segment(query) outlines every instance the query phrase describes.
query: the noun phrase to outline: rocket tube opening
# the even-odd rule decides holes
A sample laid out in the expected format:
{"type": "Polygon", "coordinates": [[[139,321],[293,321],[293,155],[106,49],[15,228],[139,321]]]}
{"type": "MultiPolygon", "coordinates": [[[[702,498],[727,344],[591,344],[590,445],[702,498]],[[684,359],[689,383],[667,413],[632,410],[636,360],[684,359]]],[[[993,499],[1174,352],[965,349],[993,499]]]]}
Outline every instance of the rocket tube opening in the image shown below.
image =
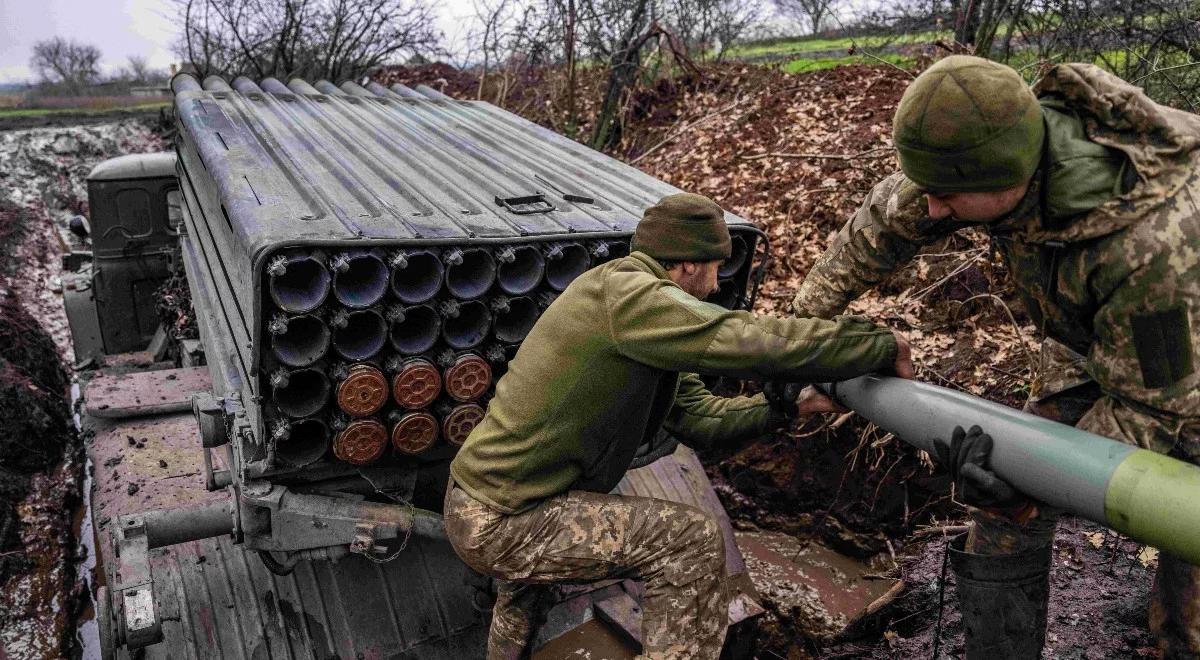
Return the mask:
{"type": "Polygon", "coordinates": [[[564,291],[570,283],[590,267],[590,258],[587,250],[582,244],[574,243],[555,245],[548,249],[546,264],[545,280],[549,286],[558,291],[564,291]]]}
{"type": "Polygon", "coordinates": [[[540,251],[536,247],[528,245],[508,247],[504,251],[511,256],[511,260],[507,262],[501,257],[497,273],[497,279],[501,289],[505,292],[512,295],[518,295],[530,292],[539,284],[544,274],[545,266],[544,259],[540,251]]]}
{"type": "Polygon", "coordinates": [[[709,296],[706,301],[731,310],[738,301],[738,288],[734,280],[730,279],[719,280],[718,290],[709,296]]]}
{"type": "Polygon", "coordinates": [[[609,260],[619,259],[628,256],[630,253],[630,245],[628,240],[624,241],[610,241],[608,244],[609,260]]]}
{"type": "Polygon", "coordinates": [[[442,420],[442,433],[448,442],[461,447],[475,427],[484,419],[485,412],[482,407],[474,403],[465,403],[454,407],[442,420]]]}
{"type": "Polygon", "coordinates": [[[285,383],[274,387],[272,395],[275,403],[282,412],[292,418],[302,418],[311,416],[321,410],[328,400],[332,388],[326,376],[316,369],[304,368],[289,372],[285,383]]]}
{"type": "Polygon", "coordinates": [[[388,338],[387,322],[377,310],[366,310],[352,311],[347,314],[345,327],[333,329],[332,344],[336,352],[344,358],[353,361],[366,360],[378,354],[382,349],[388,338]]]}
{"type": "Polygon", "coordinates": [[[303,467],[323,458],[329,446],[329,429],[322,420],[315,418],[307,418],[291,422],[286,439],[278,440],[276,446],[276,456],[278,460],[294,467],[303,467]]]}
{"type": "Polygon", "coordinates": [[[447,317],[443,319],[442,337],[451,348],[462,350],[472,348],[479,345],[486,337],[489,331],[491,323],[491,316],[486,305],[482,301],[463,301],[459,306],[459,312],[457,317],[447,317]]]}
{"type": "Polygon", "coordinates": [[[748,255],[748,246],[745,239],[741,235],[733,234],[731,238],[732,247],[731,256],[720,264],[718,268],[718,277],[722,278],[731,277],[741,269],[745,263],[748,255]]]}
{"type": "Polygon", "coordinates": [[[389,439],[387,431],[383,424],[373,419],[359,419],[351,422],[337,434],[333,441],[333,448],[335,456],[342,461],[355,465],[364,465],[374,462],[383,456],[388,444],[389,439]]]}
{"type": "Polygon", "coordinates": [[[279,256],[268,265],[269,283],[269,292],[276,305],[282,310],[293,313],[305,313],[314,310],[324,302],[329,292],[332,278],[327,268],[315,258],[309,255],[292,253],[279,256]]]}
{"type": "Polygon", "coordinates": [[[392,446],[399,452],[410,455],[418,455],[432,447],[436,442],[439,436],[439,425],[435,416],[423,411],[415,411],[404,414],[393,427],[391,437],[392,446]]]}
{"type": "Polygon", "coordinates": [[[389,285],[388,267],[378,255],[366,252],[346,255],[345,270],[334,271],[332,289],[336,300],[349,308],[360,309],[377,303],[385,294],[389,285]]]}
{"type": "Polygon", "coordinates": [[[505,343],[512,344],[521,342],[528,334],[536,322],[540,311],[536,302],[527,297],[515,297],[508,300],[507,311],[496,311],[494,323],[494,333],[497,339],[505,343]]]}
{"type": "Polygon", "coordinates": [[[389,332],[390,343],[397,351],[403,354],[414,354],[423,353],[429,350],[436,344],[441,328],[441,318],[431,306],[425,305],[416,305],[403,309],[403,320],[393,322],[389,332]]]}
{"type": "Polygon", "coordinates": [[[492,373],[489,363],[480,356],[472,354],[466,354],[458,357],[453,364],[445,371],[443,380],[447,394],[456,401],[463,402],[474,401],[483,395],[491,385],[492,373]]]}
{"type": "Polygon", "coordinates": [[[448,258],[445,273],[445,281],[447,289],[454,297],[462,299],[472,299],[480,297],[490,289],[496,278],[496,264],[491,254],[481,248],[451,251],[458,256],[448,258]],[[460,261],[456,264],[450,262],[460,261]]]}
{"type": "Polygon", "coordinates": [[[279,334],[272,334],[271,341],[272,350],[277,359],[284,364],[294,367],[306,367],[323,357],[329,349],[331,333],[329,328],[319,317],[312,315],[299,315],[286,320],[286,330],[279,334]]]}
{"type": "Polygon", "coordinates": [[[397,264],[391,275],[391,287],[394,295],[401,301],[410,305],[426,302],[436,295],[441,286],[444,274],[443,262],[432,252],[421,250],[403,254],[402,266],[397,264]]]}
{"type": "Polygon", "coordinates": [[[434,402],[442,391],[442,379],[440,371],[430,362],[421,358],[411,358],[404,361],[400,369],[392,378],[392,395],[397,404],[405,408],[412,409],[424,408],[434,402]]]}

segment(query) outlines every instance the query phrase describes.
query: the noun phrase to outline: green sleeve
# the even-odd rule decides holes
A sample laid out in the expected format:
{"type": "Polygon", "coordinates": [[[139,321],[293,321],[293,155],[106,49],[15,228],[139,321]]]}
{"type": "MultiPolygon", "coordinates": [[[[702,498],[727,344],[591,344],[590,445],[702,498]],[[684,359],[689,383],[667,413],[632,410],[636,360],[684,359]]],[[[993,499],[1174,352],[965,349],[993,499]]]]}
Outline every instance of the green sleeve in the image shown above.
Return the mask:
{"type": "Polygon", "coordinates": [[[857,317],[841,317],[835,320],[778,318],[741,311],[733,311],[696,299],[669,281],[641,272],[618,272],[611,273],[605,287],[604,304],[608,316],[610,336],[618,352],[629,359],[658,369],[759,380],[784,380],[796,382],[824,382],[842,380],[892,367],[898,350],[892,332],[857,317]]]}
{"type": "Polygon", "coordinates": [[[708,447],[720,442],[732,442],[755,437],[770,431],[777,421],[764,397],[760,394],[753,396],[721,397],[712,394],[696,374],[681,374],[675,403],[664,424],[665,428],[687,445],[697,447],[708,447]]]}
{"type": "Polygon", "coordinates": [[[842,312],[848,304],[864,292],[880,283],[914,256],[921,247],[953,231],[955,222],[935,222],[929,218],[923,193],[916,185],[898,172],[877,183],[852,219],[841,228],[831,245],[812,267],[793,300],[793,312],[800,317],[830,318],[842,312]]]}

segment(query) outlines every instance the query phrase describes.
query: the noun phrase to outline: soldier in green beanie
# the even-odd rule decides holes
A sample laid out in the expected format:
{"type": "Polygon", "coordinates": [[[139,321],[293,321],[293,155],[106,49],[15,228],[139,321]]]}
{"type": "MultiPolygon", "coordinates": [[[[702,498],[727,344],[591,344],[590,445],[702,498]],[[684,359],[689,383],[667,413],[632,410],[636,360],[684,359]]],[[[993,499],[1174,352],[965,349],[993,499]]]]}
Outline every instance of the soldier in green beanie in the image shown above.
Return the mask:
{"type": "MultiPolygon", "coordinates": [[[[792,303],[798,316],[831,318],[865,290],[880,283],[927,245],[965,226],[982,226],[1003,258],[1028,313],[1043,333],[1043,351],[1027,408],[1031,411],[1103,435],[1198,464],[1200,453],[1200,247],[1200,117],[1153,103],[1141,90],[1096,67],[1082,64],[1057,65],[1032,89],[1009,67],[976,57],[952,55],[924,71],[907,89],[894,116],[894,139],[901,170],[879,183],[807,275],[792,303]]],[[[959,499],[971,506],[972,526],[961,552],[953,548],[969,658],[1038,658],[1043,647],[1049,558],[1056,515],[1006,492],[1002,483],[986,477],[987,450],[977,443],[986,429],[957,438],[956,450],[947,452],[959,499]],[[1028,576],[1033,565],[1042,573],[1017,582],[1014,571],[1028,576]]],[[[1200,570],[1171,555],[1161,554],[1149,619],[1165,657],[1200,657],[1200,570]]]]}
{"type": "Polygon", "coordinates": [[[445,508],[446,533],[459,556],[472,568],[501,581],[489,636],[488,658],[519,658],[549,604],[550,584],[634,577],[644,581],[642,638],[645,656],[652,658],[718,658],[729,618],[724,590],[725,557],[723,537],[715,520],[699,509],[669,501],[609,494],[628,470],[638,448],[664,427],[684,443],[704,445],[758,436],[798,414],[830,410],[832,402],[810,389],[801,395],[722,398],[710,394],[697,374],[818,383],[883,370],[912,377],[907,345],[893,333],[853,316],[834,320],[782,319],[729,310],[701,301],[717,288],[717,267],[732,251],[722,209],[699,195],[676,194],[647,209],[633,236],[631,255],[594,268],[577,278],[538,320],[500,380],[485,417],[453,460],[445,508]]]}

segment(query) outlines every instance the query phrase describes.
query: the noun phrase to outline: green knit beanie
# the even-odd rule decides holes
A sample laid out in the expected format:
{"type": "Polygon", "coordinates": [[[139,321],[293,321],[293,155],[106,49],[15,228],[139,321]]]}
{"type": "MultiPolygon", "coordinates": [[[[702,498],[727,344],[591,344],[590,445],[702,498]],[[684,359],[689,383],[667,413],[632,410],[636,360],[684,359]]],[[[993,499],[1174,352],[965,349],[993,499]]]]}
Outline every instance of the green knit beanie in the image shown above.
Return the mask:
{"type": "Polygon", "coordinates": [[[1040,162],[1045,132],[1041,108],[1033,92],[1012,68],[975,56],[954,55],[937,62],[910,84],[903,95],[894,117],[893,134],[901,168],[907,177],[922,187],[937,192],[982,192],[1002,190],[1017,186],[1031,177],[1040,162]]]}
{"type": "Polygon", "coordinates": [[[703,262],[727,259],[732,254],[732,244],[722,209],[711,200],[703,196],[689,193],[680,193],[664,197],[655,205],[648,208],[636,228],[631,244],[631,250],[642,252],[658,260],[693,262],[703,262]]]}

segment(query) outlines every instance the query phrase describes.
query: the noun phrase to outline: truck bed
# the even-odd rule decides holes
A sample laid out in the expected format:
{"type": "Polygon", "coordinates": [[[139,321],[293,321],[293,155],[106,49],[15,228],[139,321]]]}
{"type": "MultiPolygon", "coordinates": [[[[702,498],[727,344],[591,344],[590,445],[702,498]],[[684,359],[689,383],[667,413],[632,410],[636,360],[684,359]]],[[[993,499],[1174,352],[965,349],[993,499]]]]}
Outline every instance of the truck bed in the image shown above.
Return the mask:
{"type": "MultiPolygon", "coordinates": [[[[480,578],[459,561],[446,542],[414,537],[394,561],[378,564],[356,554],[339,561],[301,561],[290,575],[280,576],[268,571],[259,557],[222,537],[151,550],[150,557],[165,640],[145,649],[145,658],[361,659],[372,658],[482,658],[490,614],[475,603],[479,594],[465,584],[480,584],[480,578]]],[[[119,516],[159,509],[190,507],[220,501],[229,495],[206,490],[199,432],[189,404],[190,393],[209,391],[208,372],[202,368],[162,369],[129,373],[123,368],[93,377],[84,387],[83,419],[92,466],[92,512],[100,558],[99,572],[114,564],[112,529],[119,516]]],[[[539,660],[574,657],[580,650],[611,658],[632,657],[639,645],[640,619],[635,608],[641,586],[628,580],[564,589],[564,602],[555,608],[537,640],[539,660]]],[[[616,492],[687,502],[716,513],[727,536],[728,567],[739,593],[731,607],[731,624],[761,613],[726,516],[693,452],[682,446],[674,455],[628,474],[616,492]]],[[[130,657],[122,647],[115,657],[130,657]]]]}

